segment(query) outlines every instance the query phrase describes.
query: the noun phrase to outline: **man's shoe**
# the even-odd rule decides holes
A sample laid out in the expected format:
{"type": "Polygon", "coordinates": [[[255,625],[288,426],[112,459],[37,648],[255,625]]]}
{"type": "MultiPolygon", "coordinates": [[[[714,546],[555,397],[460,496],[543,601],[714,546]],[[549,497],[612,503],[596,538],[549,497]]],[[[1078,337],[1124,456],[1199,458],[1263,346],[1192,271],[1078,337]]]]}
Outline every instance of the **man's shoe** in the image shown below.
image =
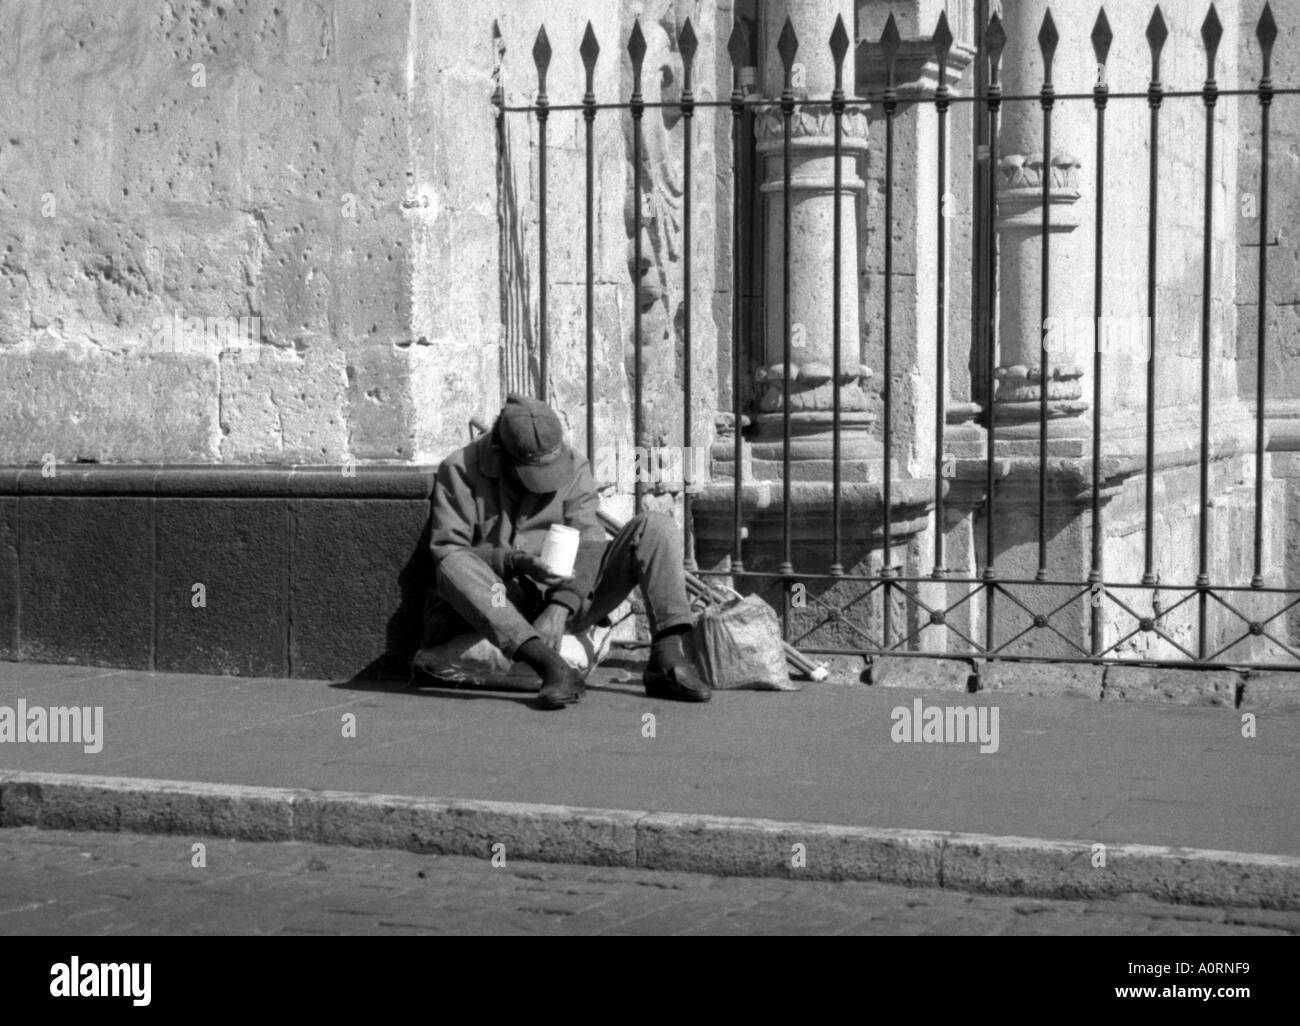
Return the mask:
{"type": "Polygon", "coordinates": [[[551,710],[562,708],[567,705],[579,702],[585,690],[585,682],[581,674],[570,667],[567,673],[549,674],[538,695],[538,703],[542,709],[551,710]]]}
{"type": "Polygon", "coordinates": [[[585,690],[585,680],[583,675],[575,669],[556,652],[538,638],[532,638],[517,649],[515,659],[524,662],[534,669],[542,679],[542,685],[538,695],[538,706],[546,710],[559,709],[579,701],[585,690]]]}
{"type": "Polygon", "coordinates": [[[652,644],[651,657],[643,676],[645,693],[648,697],[691,702],[707,702],[711,698],[712,690],[699,674],[683,643],[684,635],[678,632],[652,644]]]}

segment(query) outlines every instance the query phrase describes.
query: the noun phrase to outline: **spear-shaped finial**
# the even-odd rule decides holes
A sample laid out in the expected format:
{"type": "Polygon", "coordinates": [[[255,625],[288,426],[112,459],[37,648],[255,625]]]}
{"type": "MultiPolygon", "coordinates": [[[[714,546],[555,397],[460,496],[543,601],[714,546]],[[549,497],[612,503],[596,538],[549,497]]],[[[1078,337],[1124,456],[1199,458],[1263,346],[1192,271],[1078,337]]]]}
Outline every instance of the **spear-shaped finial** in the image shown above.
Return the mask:
{"type": "Polygon", "coordinates": [[[687,95],[692,91],[693,67],[698,45],[698,40],[690,18],[688,16],[678,36],[678,46],[683,58],[684,72],[683,90],[687,95]]]}
{"type": "Polygon", "coordinates": [[[1103,6],[1100,10],[1091,34],[1091,38],[1097,63],[1102,66],[1106,64],[1110,47],[1113,40],[1113,33],[1103,6]]]}
{"type": "Polygon", "coordinates": [[[594,73],[600,50],[594,31],[592,23],[588,21],[580,47],[580,52],[586,75],[586,93],[590,96],[594,90],[594,73]]]}
{"type": "Polygon", "coordinates": [[[892,10],[888,17],[882,33],[880,45],[886,61],[886,91],[893,91],[895,84],[895,75],[898,52],[901,46],[901,37],[892,10]]]}
{"type": "Polygon", "coordinates": [[[1049,7],[1045,12],[1038,38],[1039,44],[1044,63],[1044,89],[1050,89],[1052,82],[1052,66],[1054,57],[1059,41],[1059,34],[1049,7]]]}
{"type": "Polygon", "coordinates": [[[633,95],[639,97],[642,91],[642,73],[644,58],[647,50],[647,46],[638,16],[634,21],[627,48],[632,62],[633,78],[633,95]]]}
{"type": "Polygon", "coordinates": [[[1152,66],[1151,81],[1154,85],[1160,82],[1160,60],[1162,49],[1168,37],[1168,28],[1158,3],[1154,10],[1146,31],[1146,35],[1152,55],[1152,66]]]}
{"type": "Polygon", "coordinates": [[[1215,79],[1215,67],[1217,52],[1223,33],[1223,27],[1218,16],[1215,4],[1212,2],[1201,29],[1201,35],[1206,52],[1207,62],[1207,84],[1214,83],[1215,79]]]}
{"type": "Polygon", "coordinates": [[[1271,5],[1266,1],[1256,29],[1256,36],[1261,48],[1262,58],[1262,81],[1269,81],[1271,77],[1271,59],[1273,47],[1278,34],[1278,29],[1271,10],[1271,5]]]}
{"type": "Polygon", "coordinates": [[[990,62],[990,81],[995,84],[998,79],[998,70],[1002,53],[1005,46],[1007,37],[999,14],[995,11],[991,16],[984,35],[984,46],[990,62]]]}
{"type": "Polygon", "coordinates": [[[783,64],[784,76],[784,88],[787,93],[792,89],[794,59],[798,49],[798,40],[790,17],[787,16],[777,44],[778,53],[783,64]]]}
{"type": "Polygon", "coordinates": [[[547,73],[552,55],[552,49],[544,26],[541,26],[536,38],[532,53],[538,74],[539,88],[539,98],[544,98],[546,94],[546,83],[547,73]]]}
{"type": "Polygon", "coordinates": [[[841,15],[837,14],[836,21],[829,42],[834,64],[834,88],[837,93],[842,92],[843,84],[843,64],[849,48],[850,40],[841,15]]]}
{"type": "Polygon", "coordinates": [[[954,39],[945,10],[941,11],[932,38],[934,50],[940,68],[940,80],[942,83],[944,70],[947,64],[954,39]]]}

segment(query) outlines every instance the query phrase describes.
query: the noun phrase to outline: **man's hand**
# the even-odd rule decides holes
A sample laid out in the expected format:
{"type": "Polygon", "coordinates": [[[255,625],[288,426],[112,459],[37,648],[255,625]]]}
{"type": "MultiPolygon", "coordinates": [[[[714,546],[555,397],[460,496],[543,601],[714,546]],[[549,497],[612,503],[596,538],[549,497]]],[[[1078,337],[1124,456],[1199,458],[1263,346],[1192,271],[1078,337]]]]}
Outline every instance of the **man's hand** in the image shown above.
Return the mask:
{"type": "Polygon", "coordinates": [[[515,570],[526,575],[546,588],[554,588],[572,581],[572,577],[565,577],[554,574],[542,561],[539,556],[535,556],[524,552],[516,552],[513,557],[513,565],[515,570]]]}
{"type": "Polygon", "coordinates": [[[532,625],[537,630],[542,642],[559,652],[563,636],[565,632],[569,611],[565,606],[557,603],[548,603],[532,625]]]}

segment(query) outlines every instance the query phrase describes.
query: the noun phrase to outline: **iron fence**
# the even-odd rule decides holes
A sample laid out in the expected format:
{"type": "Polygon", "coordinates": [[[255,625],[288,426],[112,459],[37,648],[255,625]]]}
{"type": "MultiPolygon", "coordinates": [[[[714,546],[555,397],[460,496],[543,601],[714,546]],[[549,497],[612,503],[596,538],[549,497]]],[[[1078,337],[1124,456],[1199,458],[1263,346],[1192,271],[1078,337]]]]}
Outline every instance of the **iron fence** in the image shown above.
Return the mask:
{"type": "MultiPolygon", "coordinates": [[[[930,37],[939,72],[935,89],[905,101],[934,111],[937,133],[933,496],[933,542],[930,573],[902,573],[893,561],[895,280],[894,223],[898,62],[902,41],[892,13],[879,40],[884,88],[858,95],[846,90],[843,75],[852,40],[841,17],[823,42],[835,65],[835,84],[829,95],[798,98],[792,85],[796,56],[804,45],[788,18],[775,46],[785,78],[778,98],[748,97],[742,80],[751,45],[737,22],[727,44],[734,88],[723,100],[696,97],[694,75],[699,39],[689,18],[678,33],[682,89],[676,100],[650,101],[642,94],[646,40],[638,19],[625,46],[632,82],[628,100],[598,99],[593,88],[601,47],[590,23],[578,48],[587,84],[580,102],[552,103],[546,85],[553,51],[543,26],[533,49],[538,88],[533,103],[510,104],[499,87],[492,97],[499,118],[528,115],[535,120],[538,149],[537,355],[539,395],[546,399],[549,369],[547,139],[548,120],[554,112],[579,112],[585,123],[585,409],[587,457],[596,461],[594,242],[595,124],[601,114],[629,117],[633,166],[643,160],[642,122],[647,110],[673,107],[683,120],[683,440],[693,439],[692,263],[694,118],[701,107],[730,112],[732,144],[731,417],[734,453],[728,560],[724,567],[695,572],[734,580],[742,588],[779,590],[787,641],[812,654],[930,656],[1093,663],[1131,661],[1123,646],[1142,634],[1164,643],[1161,653],[1138,661],[1167,666],[1300,668],[1300,650],[1287,633],[1286,617],[1300,604],[1300,589],[1265,583],[1265,507],[1270,111],[1275,98],[1300,91],[1273,85],[1270,66],[1278,28],[1267,3],[1255,29],[1262,61],[1255,88],[1220,89],[1215,73],[1224,29],[1212,3],[1200,28],[1207,73],[1199,90],[1166,89],[1161,80],[1161,57],[1170,30],[1157,4],[1146,29],[1151,74],[1145,91],[1110,91],[1105,72],[1114,34],[1102,8],[1090,36],[1099,74],[1091,92],[1056,92],[1051,75],[1060,37],[1049,9],[1037,38],[1044,71],[1039,92],[1003,93],[1001,69],[1008,36],[997,13],[989,18],[976,48],[977,86],[968,92],[950,90],[946,77],[954,41],[945,12],[930,37]],[[744,495],[745,341],[742,337],[742,167],[747,166],[742,119],[767,111],[780,116],[782,157],[781,226],[782,353],[787,371],[792,361],[791,268],[792,121],[799,109],[829,107],[833,123],[832,449],[829,558],[824,568],[796,567],[791,434],[791,373],[783,373],[780,404],[782,429],[780,559],[772,570],[746,566],[748,525],[755,511],[744,495]],[[1211,581],[1211,311],[1217,103],[1224,97],[1254,98],[1260,109],[1261,137],[1253,492],[1253,571],[1249,581],[1211,581]],[[1162,352],[1156,342],[1158,215],[1162,107],[1168,101],[1200,101],[1205,111],[1201,273],[1197,568],[1195,581],[1162,582],[1156,568],[1157,383],[1162,352]],[[1048,536],[1052,182],[1053,111],[1059,103],[1091,103],[1095,111],[1095,210],[1093,223],[1091,456],[1089,466],[1090,567],[1075,580],[1050,573],[1048,536]],[[1146,102],[1148,110],[1145,415],[1142,571],[1139,579],[1122,580],[1104,568],[1103,319],[1106,314],[1103,247],[1107,229],[1106,114],[1114,101],[1146,102]],[[998,567],[999,484],[997,347],[999,118],[1005,105],[1038,103],[1042,113],[1040,304],[1042,330],[1037,376],[1036,571],[1030,576],[1001,574],[998,567]],[[880,311],[882,338],[880,526],[868,543],[884,557],[875,572],[848,572],[840,366],[846,344],[841,294],[844,117],[870,109],[884,118],[884,289],[880,311]],[[951,480],[946,463],[949,339],[947,182],[950,114],[960,104],[971,104],[988,131],[988,173],[979,178],[983,224],[971,227],[986,267],[972,259],[972,290],[983,294],[971,351],[983,350],[983,565],[961,573],[946,568],[945,519],[951,480]],[[853,587],[849,600],[814,599],[815,614],[799,633],[791,619],[793,586],[853,587]],[[806,643],[826,623],[842,623],[858,640],[853,646],[806,643]],[[1088,604],[1089,630],[1073,637],[1053,620],[1080,602],[1088,604]],[[850,621],[849,608],[878,601],[877,632],[850,621]],[[1009,602],[1026,626],[998,633],[995,608],[1009,602]],[[1213,637],[1207,620],[1218,609],[1241,623],[1213,637]],[[1049,651],[1026,650],[1023,639],[1051,635],[1059,639],[1049,651]],[[962,629],[953,615],[978,604],[977,629],[962,629]],[[1179,609],[1191,617],[1190,638],[1169,627],[1179,609]],[[932,627],[945,631],[942,646],[922,644],[922,634],[932,627]]],[[[633,441],[644,444],[644,343],[641,304],[636,302],[632,326],[633,441]]],[[[633,267],[642,266],[643,184],[640,172],[632,174],[633,267]]],[[[685,551],[694,552],[692,493],[683,491],[685,551]]],[[[641,509],[646,488],[638,477],[634,502],[641,509]]]]}

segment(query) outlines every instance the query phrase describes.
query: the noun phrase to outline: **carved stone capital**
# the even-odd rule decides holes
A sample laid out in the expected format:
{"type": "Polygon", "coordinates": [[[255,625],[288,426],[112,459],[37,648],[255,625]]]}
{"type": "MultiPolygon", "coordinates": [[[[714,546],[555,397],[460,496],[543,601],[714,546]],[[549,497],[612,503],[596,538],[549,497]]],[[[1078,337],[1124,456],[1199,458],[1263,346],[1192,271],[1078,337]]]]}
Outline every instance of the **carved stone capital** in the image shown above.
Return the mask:
{"type": "MultiPolygon", "coordinates": [[[[1032,188],[1041,190],[1044,170],[1043,154],[1039,153],[1027,154],[1010,154],[1001,158],[998,165],[1001,179],[999,190],[1011,190],[1023,188],[1032,188]]],[[[1051,177],[1050,190],[1079,191],[1079,170],[1082,165],[1078,158],[1068,153],[1058,152],[1052,157],[1050,171],[1051,177]]]]}
{"type": "MultiPolygon", "coordinates": [[[[1041,154],[1011,154],[999,160],[998,225],[1000,230],[1041,231],[1044,164],[1041,154]]],[[[1068,153],[1058,153],[1051,161],[1048,196],[1050,232],[1070,231],[1079,225],[1080,214],[1073,208],[1079,198],[1079,160],[1068,153]]]]}
{"type": "MultiPolygon", "coordinates": [[[[809,146],[832,148],[834,144],[835,123],[830,103],[804,103],[796,108],[791,118],[791,145],[805,148],[809,146]]],[[[759,152],[771,152],[780,148],[784,141],[784,116],[778,107],[769,107],[757,112],[755,119],[755,131],[759,152]]],[[[865,110],[846,108],[842,117],[842,146],[845,153],[864,152],[867,148],[869,125],[865,110]]]]}

